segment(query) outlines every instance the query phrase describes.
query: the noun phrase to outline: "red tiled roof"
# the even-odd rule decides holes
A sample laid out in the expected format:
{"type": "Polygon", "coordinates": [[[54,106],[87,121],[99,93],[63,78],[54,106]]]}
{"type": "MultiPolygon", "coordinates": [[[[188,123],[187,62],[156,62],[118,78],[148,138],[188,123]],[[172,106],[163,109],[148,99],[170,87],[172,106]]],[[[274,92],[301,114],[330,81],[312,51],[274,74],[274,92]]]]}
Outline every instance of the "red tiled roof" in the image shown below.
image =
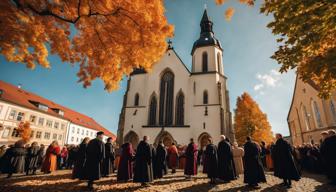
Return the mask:
{"type": "Polygon", "coordinates": [[[0,80],[0,89],[4,92],[0,96],[0,100],[3,100],[9,102],[28,108],[49,114],[50,115],[65,119],[70,121],[75,124],[79,125],[93,129],[97,131],[103,131],[107,137],[112,137],[115,141],[116,136],[98,123],[92,118],[68,108],[58,104],[54,103],[54,102],[32,93],[0,80]],[[40,110],[37,106],[32,103],[38,103],[43,104],[49,106],[47,111],[40,110]],[[55,111],[53,111],[58,109],[64,111],[64,116],[60,115],[55,111]]]}

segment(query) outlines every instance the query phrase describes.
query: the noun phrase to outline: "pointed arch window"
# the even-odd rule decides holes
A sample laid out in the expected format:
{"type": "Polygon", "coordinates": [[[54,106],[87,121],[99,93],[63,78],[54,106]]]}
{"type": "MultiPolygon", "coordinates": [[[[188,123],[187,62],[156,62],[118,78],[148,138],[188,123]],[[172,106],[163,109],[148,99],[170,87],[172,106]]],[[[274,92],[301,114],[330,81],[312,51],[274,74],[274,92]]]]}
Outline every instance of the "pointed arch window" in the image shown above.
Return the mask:
{"type": "Polygon", "coordinates": [[[153,96],[150,101],[149,117],[149,121],[148,124],[151,125],[156,125],[156,121],[157,107],[157,101],[156,96],[153,96]]]}
{"type": "Polygon", "coordinates": [[[222,61],[221,63],[222,59],[221,61],[221,55],[218,51],[217,56],[217,63],[218,73],[222,74],[221,73],[222,69],[221,71],[222,61]]]}
{"type": "Polygon", "coordinates": [[[301,106],[301,112],[304,119],[305,126],[307,131],[310,130],[309,115],[307,111],[306,106],[302,105],[301,106]]]}
{"type": "Polygon", "coordinates": [[[173,123],[173,105],[174,85],[174,75],[171,71],[167,71],[162,75],[161,80],[160,86],[160,90],[159,119],[159,124],[162,125],[172,125],[173,123]]]}
{"type": "Polygon", "coordinates": [[[184,125],[184,96],[182,92],[180,92],[177,97],[176,106],[176,125],[184,125]]]}
{"type": "Polygon", "coordinates": [[[335,122],[336,124],[336,109],[335,104],[333,100],[330,100],[330,109],[334,124],[335,122]]]}
{"type": "Polygon", "coordinates": [[[314,114],[315,123],[316,127],[322,127],[322,122],[320,113],[317,102],[313,100],[311,100],[311,104],[312,110],[314,114]]]}
{"type": "Polygon", "coordinates": [[[202,72],[208,72],[208,56],[207,52],[203,52],[202,57],[202,72]]]}
{"type": "Polygon", "coordinates": [[[136,93],[134,99],[134,106],[139,106],[139,95],[140,94],[136,93]]]}
{"type": "Polygon", "coordinates": [[[203,93],[203,104],[208,104],[208,93],[206,89],[203,93]]]}

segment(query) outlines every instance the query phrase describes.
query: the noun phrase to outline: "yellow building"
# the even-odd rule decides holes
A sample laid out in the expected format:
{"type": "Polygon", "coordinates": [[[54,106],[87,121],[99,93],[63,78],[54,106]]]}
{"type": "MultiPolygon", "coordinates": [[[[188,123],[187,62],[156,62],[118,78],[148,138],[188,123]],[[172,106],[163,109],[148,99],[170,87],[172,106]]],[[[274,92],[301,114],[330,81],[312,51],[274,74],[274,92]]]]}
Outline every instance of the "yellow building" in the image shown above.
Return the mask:
{"type": "Polygon", "coordinates": [[[294,145],[300,145],[304,143],[319,143],[321,138],[320,132],[332,129],[336,129],[336,91],[333,92],[331,98],[327,100],[322,99],[318,97],[318,86],[315,85],[314,82],[305,83],[297,77],[295,84],[292,101],[288,115],[287,120],[290,131],[291,137],[294,145]]]}

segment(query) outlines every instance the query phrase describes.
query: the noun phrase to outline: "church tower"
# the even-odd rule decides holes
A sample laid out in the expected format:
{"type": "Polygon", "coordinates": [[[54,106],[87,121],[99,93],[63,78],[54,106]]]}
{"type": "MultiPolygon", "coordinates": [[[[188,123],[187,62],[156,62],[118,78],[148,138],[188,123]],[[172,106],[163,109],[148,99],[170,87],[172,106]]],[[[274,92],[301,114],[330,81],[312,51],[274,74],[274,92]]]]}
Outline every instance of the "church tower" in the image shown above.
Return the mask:
{"type": "Polygon", "coordinates": [[[223,50],[220,43],[218,39],[215,38],[213,30],[213,22],[209,18],[205,8],[200,24],[201,30],[199,39],[195,41],[191,52],[192,58],[192,73],[212,73],[216,72],[219,74],[223,75],[224,73],[222,61],[222,54],[223,50]]]}

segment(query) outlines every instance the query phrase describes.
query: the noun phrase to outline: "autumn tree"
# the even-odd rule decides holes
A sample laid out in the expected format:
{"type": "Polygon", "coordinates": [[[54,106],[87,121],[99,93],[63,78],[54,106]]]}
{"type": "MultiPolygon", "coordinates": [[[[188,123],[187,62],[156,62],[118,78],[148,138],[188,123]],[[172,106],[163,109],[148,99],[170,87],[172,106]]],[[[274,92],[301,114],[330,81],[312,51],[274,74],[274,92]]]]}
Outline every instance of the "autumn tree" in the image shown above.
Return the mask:
{"type": "Polygon", "coordinates": [[[282,66],[279,72],[286,72],[290,69],[297,68],[297,72],[300,78],[305,82],[312,80],[320,87],[320,96],[327,98],[336,87],[336,4],[335,0],[313,0],[297,1],[265,0],[261,9],[261,13],[273,15],[274,20],[267,25],[278,38],[277,40],[280,44],[279,49],[273,54],[272,58],[278,61],[282,66]]]}
{"type": "Polygon", "coordinates": [[[0,0],[0,52],[8,61],[25,64],[28,68],[33,69],[38,65],[47,68],[51,67],[48,58],[49,53],[58,55],[63,62],[68,62],[74,65],[79,64],[80,68],[77,75],[85,87],[89,86],[94,79],[101,78],[105,84],[105,89],[110,91],[116,89],[123,76],[131,73],[133,69],[141,67],[148,70],[157,62],[167,49],[166,38],[173,36],[173,27],[168,23],[164,14],[165,10],[162,0],[48,0],[0,0]]]}
{"type": "Polygon", "coordinates": [[[17,130],[22,139],[25,143],[29,141],[31,136],[31,131],[30,124],[27,120],[27,122],[20,122],[19,126],[18,126],[17,130]]]}
{"type": "Polygon", "coordinates": [[[252,98],[249,94],[245,92],[241,96],[237,98],[234,120],[235,132],[235,136],[237,140],[238,144],[242,145],[246,141],[246,137],[249,136],[255,141],[259,143],[262,141],[269,143],[273,140],[273,134],[271,130],[271,126],[267,119],[267,115],[261,111],[258,105],[252,98]]]}

